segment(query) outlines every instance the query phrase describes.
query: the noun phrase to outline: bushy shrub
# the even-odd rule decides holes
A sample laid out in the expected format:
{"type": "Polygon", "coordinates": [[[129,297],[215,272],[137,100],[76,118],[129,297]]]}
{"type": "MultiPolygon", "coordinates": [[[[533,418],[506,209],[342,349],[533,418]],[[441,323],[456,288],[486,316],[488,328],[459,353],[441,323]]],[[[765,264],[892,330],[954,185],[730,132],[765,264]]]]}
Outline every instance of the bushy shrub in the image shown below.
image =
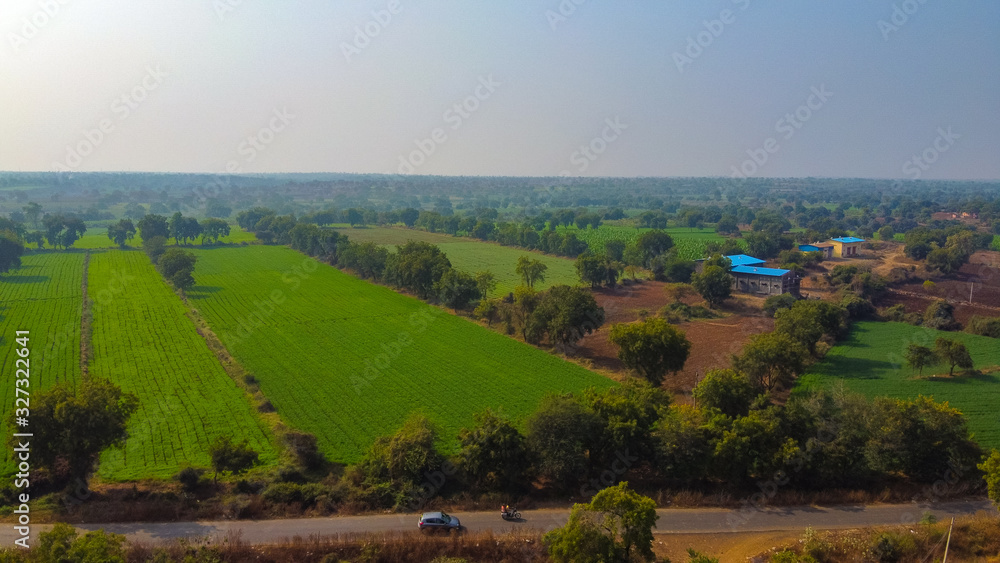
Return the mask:
{"type": "Polygon", "coordinates": [[[198,488],[201,482],[201,478],[205,471],[204,469],[191,467],[186,467],[179,472],[175,477],[178,482],[180,482],[185,492],[194,493],[198,488]]]}
{"type": "Polygon", "coordinates": [[[1000,317],[989,317],[973,316],[969,321],[968,325],[965,330],[970,333],[995,338],[1000,338],[1000,317]]]}

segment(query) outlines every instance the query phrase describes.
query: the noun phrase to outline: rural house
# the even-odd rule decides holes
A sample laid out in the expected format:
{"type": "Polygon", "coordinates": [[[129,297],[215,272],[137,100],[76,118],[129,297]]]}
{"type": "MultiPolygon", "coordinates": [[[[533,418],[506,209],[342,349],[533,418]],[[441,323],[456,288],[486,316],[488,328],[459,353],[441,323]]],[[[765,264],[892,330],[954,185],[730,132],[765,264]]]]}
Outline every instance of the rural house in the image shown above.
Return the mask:
{"type": "Polygon", "coordinates": [[[843,258],[857,256],[860,244],[864,242],[864,239],[853,237],[842,237],[832,239],[831,242],[834,247],[834,256],[843,258]]]}
{"type": "Polygon", "coordinates": [[[794,291],[797,280],[795,273],[790,270],[748,265],[741,265],[732,267],[729,274],[733,277],[733,290],[741,292],[762,295],[778,295],[794,291]]]}
{"type": "Polygon", "coordinates": [[[816,252],[814,251],[823,252],[823,259],[830,259],[833,257],[834,245],[831,243],[815,243],[811,244],[798,245],[798,250],[802,252],[816,252]]]}

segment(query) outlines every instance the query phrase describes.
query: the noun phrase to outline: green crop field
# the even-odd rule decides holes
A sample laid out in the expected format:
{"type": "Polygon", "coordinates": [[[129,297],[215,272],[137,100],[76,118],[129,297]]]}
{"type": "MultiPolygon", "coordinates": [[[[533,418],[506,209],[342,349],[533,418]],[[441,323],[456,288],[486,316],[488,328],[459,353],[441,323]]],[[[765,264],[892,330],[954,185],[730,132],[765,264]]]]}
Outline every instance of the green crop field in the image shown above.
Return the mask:
{"type": "Polygon", "coordinates": [[[963,333],[937,331],[901,323],[860,322],[855,324],[849,337],[830,350],[824,360],[813,367],[810,373],[799,378],[797,389],[828,387],[842,383],[850,389],[870,397],[883,396],[902,398],[914,398],[919,395],[932,396],[938,401],[947,401],[966,415],[971,429],[979,442],[988,447],[1000,447],[1000,420],[997,416],[1000,406],[1000,374],[992,373],[977,376],[948,378],[948,367],[941,365],[924,369],[924,377],[920,378],[916,371],[906,366],[903,357],[907,344],[913,343],[933,347],[935,338],[941,337],[962,341],[969,349],[977,369],[1000,365],[1000,340],[963,333]],[[945,378],[932,378],[928,376],[944,374],[945,378]]]}
{"type": "MultiPolygon", "coordinates": [[[[560,226],[556,230],[561,233],[573,233],[580,239],[588,243],[589,247],[595,252],[603,252],[605,243],[610,240],[620,240],[628,244],[634,244],[640,235],[653,229],[610,225],[602,225],[597,229],[560,226]]],[[[669,228],[664,230],[672,237],[679,256],[686,259],[692,260],[704,257],[706,244],[713,241],[720,242],[725,239],[711,229],[669,228]]],[[[745,248],[745,243],[739,239],[740,244],[745,248]]]]}
{"type": "Polygon", "coordinates": [[[549,267],[545,274],[545,281],[537,284],[535,289],[545,289],[554,285],[576,285],[580,283],[573,260],[518,248],[437,233],[429,233],[425,231],[395,228],[369,228],[365,229],[337,229],[351,240],[357,242],[373,242],[384,245],[393,246],[403,244],[409,240],[428,242],[439,246],[456,269],[472,273],[483,270],[490,270],[495,276],[498,283],[495,295],[501,295],[510,292],[521,283],[520,278],[515,273],[515,266],[519,257],[526,255],[543,262],[549,267]]]}
{"type": "Polygon", "coordinates": [[[129,424],[129,438],[124,449],[105,451],[101,458],[100,475],[109,480],[128,480],[148,477],[169,478],[186,465],[210,467],[209,444],[220,435],[247,439],[266,464],[276,464],[277,455],[271,434],[246,395],[227,375],[185,312],[184,306],[141,251],[113,251],[92,253],[89,268],[88,293],[92,302],[93,319],[92,332],[93,355],[90,376],[105,377],[140,398],[140,406],[129,424]]]}
{"type": "Polygon", "coordinates": [[[362,281],[282,246],[254,246],[237,248],[195,249],[199,261],[195,276],[199,285],[188,292],[192,305],[197,307],[232,354],[259,380],[261,389],[287,423],[317,436],[321,450],[336,462],[356,462],[377,436],[393,433],[414,410],[424,413],[441,429],[442,446],[453,451],[458,430],[471,424],[473,413],[492,406],[517,419],[531,412],[546,393],[577,391],[590,386],[612,386],[613,381],[576,365],[381,286],[362,281]]]}
{"type": "MultiPolygon", "coordinates": [[[[89,227],[87,231],[72,247],[74,249],[109,249],[118,247],[107,237],[107,229],[102,227],[89,227]]],[[[231,231],[229,236],[220,238],[220,242],[236,244],[255,241],[256,237],[253,233],[243,231],[238,225],[231,225],[231,231]]],[[[137,234],[132,240],[128,242],[128,246],[133,248],[140,247],[142,242],[141,237],[137,234]]],[[[35,244],[27,245],[32,249],[38,248],[35,244]]],[[[44,248],[51,249],[51,246],[45,243],[44,248]]],[[[173,239],[168,240],[172,243],[173,239]]]]}
{"type": "MultiPolygon", "coordinates": [[[[80,335],[82,308],[82,288],[84,252],[29,254],[23,257],[21,268],[0,276],[0,360],[7,384],[0,387],[0,399],[4,404],[3,413],[10,413],[15,404],[14,378],[18,356],[15,352],[15,331],[29,330],[29,393],[35,393],[55,383],[78,381],[81,373],[80,335]]],[[[8,448],[3,448],[1,471],[6,474],[14,469],[8,448]]],[[[0,430],[7,437],[11,432],[5,415],[0,421],[0,430]]]]}

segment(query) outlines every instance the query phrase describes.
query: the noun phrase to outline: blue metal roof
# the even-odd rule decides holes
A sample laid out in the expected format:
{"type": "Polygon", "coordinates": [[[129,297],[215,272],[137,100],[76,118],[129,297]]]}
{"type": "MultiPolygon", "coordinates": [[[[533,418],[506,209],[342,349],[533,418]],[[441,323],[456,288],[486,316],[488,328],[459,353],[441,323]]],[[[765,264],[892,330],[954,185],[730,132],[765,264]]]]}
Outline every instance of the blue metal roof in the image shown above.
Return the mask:
{"type": "Polygon", "coordinates": [[[819,247],[813,245],[807,244],[803,244],[805,245],[799,245],[798,248],[801,251],[820,251],[819,247]]]}
{"type": "Polygon", "coordinates": [[[855,237],[842,237],[838,238],[833,238],[832,240],[837,242],[844,243],[851,243],[864,242],[864,239],[859,238],[855,237]]]}
{"type": "Polygon", "coordinates": [[[730,255],[724,256],[731,261],[732,266],[742,266],[760,264],[766,263],[765,261],[745,254],[739,254],[735,255],[730,255]]]}
{"type": "Polygon", "coordinates": [[[754,274],[779,277],[786,274],[791,270],[772,268],[758,267],[741,265],[732,268],[730,271],[734,273],[754,274]]]}

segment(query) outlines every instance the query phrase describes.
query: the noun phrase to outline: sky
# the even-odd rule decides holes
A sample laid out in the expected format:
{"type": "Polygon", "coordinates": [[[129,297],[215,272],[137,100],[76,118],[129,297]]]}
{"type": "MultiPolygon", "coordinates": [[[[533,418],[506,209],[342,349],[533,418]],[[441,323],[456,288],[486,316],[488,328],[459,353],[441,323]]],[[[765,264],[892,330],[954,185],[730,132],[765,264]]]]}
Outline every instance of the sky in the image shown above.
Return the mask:
{"type": "Polygon", "coordinates": [[[101,0],[4,0],[0,6],[0,170],[144,171],[233,173],[328,172],[458,175],[857,177],[925,179],[1000,179],[1000,3],[995,0],[751,0],[657,1],[563,0],[499,2],[258,0],[101,0]]]}

